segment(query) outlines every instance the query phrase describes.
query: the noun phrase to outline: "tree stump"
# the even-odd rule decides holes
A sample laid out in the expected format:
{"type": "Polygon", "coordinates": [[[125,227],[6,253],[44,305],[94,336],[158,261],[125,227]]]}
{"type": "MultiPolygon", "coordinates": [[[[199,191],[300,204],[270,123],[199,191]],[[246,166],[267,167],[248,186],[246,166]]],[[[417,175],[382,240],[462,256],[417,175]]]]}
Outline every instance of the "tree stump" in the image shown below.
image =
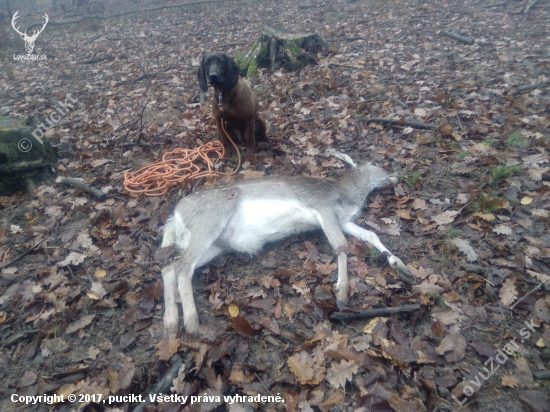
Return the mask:
{"type": "Polygon", "coordinates": [[[246,54],[240,56],[236,55],[236,60],[239,65],[242,76],[253,77],[259,68],[268,68],[273,71],[278,67],[282,67],[289,71],[294,71],[299,70],[309,64],[316,64],[316,54],[327,44],[318,34],[308,33],[290,33],[279,27],[277,28],[268,26],[262,30],[260,37],[254,44],[251,50],[246,54]]]}
{"type": "Polygon", "coordinates": [[[32,135],[34,127],[23,123],[20,119],[9,116],[0,116],[0,195],[10,195],[18,191],[33,191],[38,184],[49,178],[49,172],[56,161],[56,155],[50,144],[44,139],[39,140],[32,135]]]}

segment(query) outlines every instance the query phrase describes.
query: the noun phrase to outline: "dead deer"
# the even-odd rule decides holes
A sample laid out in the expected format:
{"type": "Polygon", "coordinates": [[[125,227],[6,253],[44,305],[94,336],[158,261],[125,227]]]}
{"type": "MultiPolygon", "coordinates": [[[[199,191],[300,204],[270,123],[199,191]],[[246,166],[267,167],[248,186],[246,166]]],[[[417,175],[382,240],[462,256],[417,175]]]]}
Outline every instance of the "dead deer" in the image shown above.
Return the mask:
{"type": "Polygon", "coordinates": [[[198,333],[199,323],[192,290],[192,277],[195,269],[204,265],[220,254],[233,251],[252,254],[260,250],[266,243],[281,240],[289,236],[322,228],[338,258],[338,279],[336,285],[337,307],[344,308],[348,301],[349,290],[345,233],[367,242],[378,250],[389,254],[388,262],[403,281],[410,284],[414,282],[414,278],[403,262],[383,245],[376,234],[353,223],[352,219],[358,215],[367,196],[376,188],[397,183],[397,177],[373,163],[365,163],[359,166],[346,154],[332,152],[336,157],[351,167],[351,171],[340,181],[302,177],[269,177],[247,180],[241,180],[207,189],[188,196],[180,200],[164,228],[162,247],[174,245],[184,253],[178,262],[163,269],[165,309],[164,320],[168,333],[176,333],[178,326],[177,292],[182,303],[185,330],[189,333],[198,333]]]}

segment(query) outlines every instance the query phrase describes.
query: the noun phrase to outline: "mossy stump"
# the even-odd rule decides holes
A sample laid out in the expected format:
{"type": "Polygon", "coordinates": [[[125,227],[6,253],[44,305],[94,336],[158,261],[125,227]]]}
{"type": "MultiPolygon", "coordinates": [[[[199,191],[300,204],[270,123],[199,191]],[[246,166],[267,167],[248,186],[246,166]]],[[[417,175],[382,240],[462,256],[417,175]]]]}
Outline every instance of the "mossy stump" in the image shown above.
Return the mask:
{"type": "Polygon", "coordinates": [[[309,64],[316,64],[316,55],[326,44],[318,34],[308,33],[290,33],[281,28],[277,28],[268,26],[262,30],[260,37],[254,44],[252,48],[247,54],[235,57],[240,68],[242,76],[253,77],[259,68],[268,68],[274,71],[277,67],[281,67],[289,71],[294,71],[299,70],[309,64]]]}
{"type": "Polygon", "coordinates": [[[48,141],[43,138],[39,140],[32,135],[35,127],[24,124],[20,119],[9,116],[0,116],[0,196],[10,195],[18,191],[32,191],[42,182],[49,177],[49,172],[56,159],[55,153],[48,141]]]}

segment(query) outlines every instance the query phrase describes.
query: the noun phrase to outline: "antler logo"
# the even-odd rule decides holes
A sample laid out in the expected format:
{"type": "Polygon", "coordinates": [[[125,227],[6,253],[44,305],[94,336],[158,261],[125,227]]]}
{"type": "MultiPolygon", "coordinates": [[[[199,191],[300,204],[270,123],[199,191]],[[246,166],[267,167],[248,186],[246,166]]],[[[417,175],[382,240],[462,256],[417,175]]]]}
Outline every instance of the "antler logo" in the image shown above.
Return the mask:
{"type": "Polygon", "coordinates": [[[35,42],[37,38],[42,32],[45,28],[49,20],[48,16],[45,12],[44,21],[42,25],[42,28],[38,30],[34,29],[33,34],[29,36],[26,32],[21,32],[18,27],[15,26],[16,19],[18,18],[18,11],[16,11],[12,19],[12,26],[15,31],[20,35],[25,42],[25,48],[27,53],[30,54],[32,53],[34,48],[35,42]]]}

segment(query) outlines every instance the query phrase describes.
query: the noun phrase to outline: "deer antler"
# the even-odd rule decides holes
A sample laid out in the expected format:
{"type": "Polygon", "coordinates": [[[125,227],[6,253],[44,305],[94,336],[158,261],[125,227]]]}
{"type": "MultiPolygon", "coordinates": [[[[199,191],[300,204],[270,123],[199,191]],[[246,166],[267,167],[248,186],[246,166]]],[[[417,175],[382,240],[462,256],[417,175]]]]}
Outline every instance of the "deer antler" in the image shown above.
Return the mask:
{"type": "Polygon", "coordinates": [[[26,36],[26,33],[23,33],[19,31],[19,27],[17,27],[15,26],[15,22],[18,17],[18,11],[16,11],[13,16],[12,18],[12,22],[11,23],[14,30],[19,34],[24,37],[26,36]]]}
{"type": "Polygon", "coordinates": [[[36,39],[41,32],[44,31],[45,28],[49,20],[49,18],[47,14],[45,12],[44,18],[45,16],[45,20],[41,29],[37,31],[35,30],[33,30],[33,34],[31,37],[31,38],[36,39]]]}

